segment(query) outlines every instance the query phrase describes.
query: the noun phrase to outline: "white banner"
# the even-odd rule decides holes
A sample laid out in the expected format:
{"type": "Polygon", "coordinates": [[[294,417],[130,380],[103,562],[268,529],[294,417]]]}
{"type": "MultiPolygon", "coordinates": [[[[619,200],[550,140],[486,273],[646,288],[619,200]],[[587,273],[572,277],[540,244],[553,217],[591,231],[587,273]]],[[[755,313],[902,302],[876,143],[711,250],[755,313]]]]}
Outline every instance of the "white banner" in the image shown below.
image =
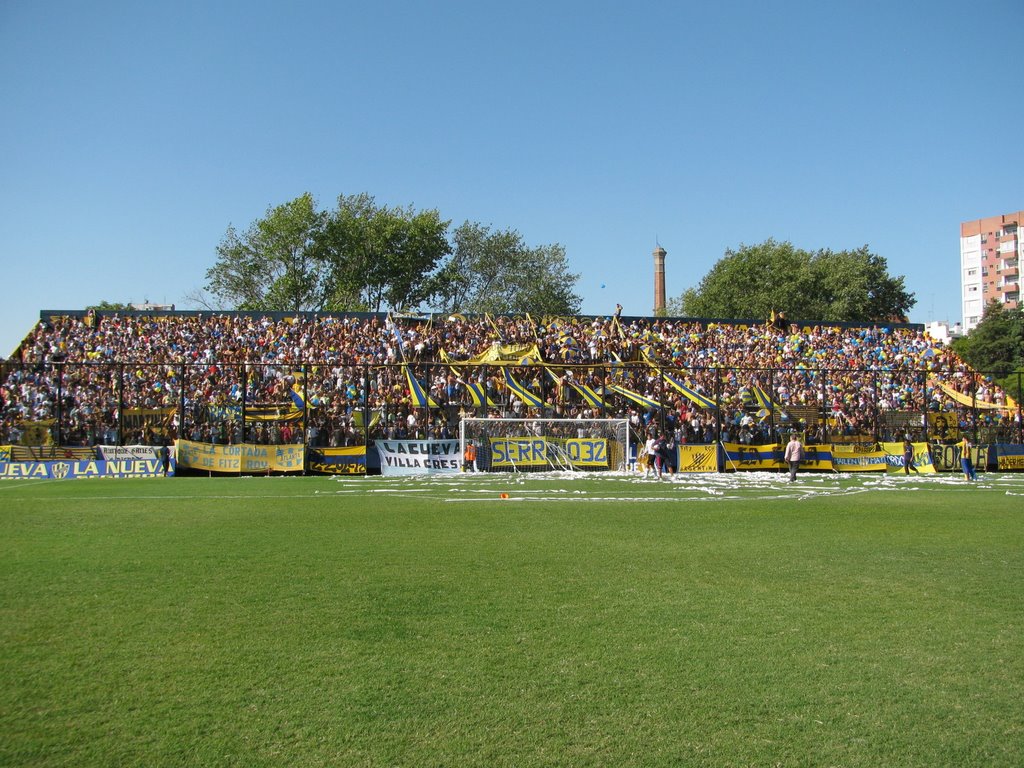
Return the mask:
{"type": "Polygon", "coordinates": [[[118,461],[133,460],[156,460],[160,458],[159,448],[145,445],[122,446],[102,445],[98,445],[97,448],[100,458],[104,460],[114,460],[118,461]]]}
{"type": "Polygon", "coordinates": [[[375,444],[380,457],[381,475],[400,475],[446,473],[460,472],[461,462],[458,440],[376,440],[375,444]]]}

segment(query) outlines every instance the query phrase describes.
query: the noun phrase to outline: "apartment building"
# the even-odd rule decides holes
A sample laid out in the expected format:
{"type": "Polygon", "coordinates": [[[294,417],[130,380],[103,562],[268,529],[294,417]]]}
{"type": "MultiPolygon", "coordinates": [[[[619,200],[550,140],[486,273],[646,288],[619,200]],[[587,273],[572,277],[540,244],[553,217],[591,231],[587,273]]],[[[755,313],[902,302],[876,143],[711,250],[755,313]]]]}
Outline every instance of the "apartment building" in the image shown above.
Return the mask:
{"type": "Polygon", "coordinates": [[[1020,266],[1024,251],[1024,242],[1021,238],[1019,228],[1024,218],[1024,210],[1010,213],[962,223],[960,240],[963,331],[968,332],[976,326],[982,318],[985,307],[994,300],[1009,308],[1020,306],[1020,266]]]}

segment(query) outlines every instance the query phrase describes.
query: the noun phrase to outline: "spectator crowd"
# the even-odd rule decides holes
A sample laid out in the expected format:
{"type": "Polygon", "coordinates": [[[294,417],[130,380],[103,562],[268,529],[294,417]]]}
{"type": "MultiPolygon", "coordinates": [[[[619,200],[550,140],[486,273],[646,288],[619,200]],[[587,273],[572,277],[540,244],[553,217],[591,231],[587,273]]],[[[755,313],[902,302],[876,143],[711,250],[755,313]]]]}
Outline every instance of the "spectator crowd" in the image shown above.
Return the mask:
{"type": "Polygon", "coordinates": [[[34,425],[45,425],[52,441],[66,444],[159,443],[179,437],[212,442],[308,443],[315,446],[361,444],[366,438],[453,437],[461,415],[629,418],[639,435],[657,429],[680,443],[725,440],[754,443],[777,440],[780,431],[798,428],[811,440],[870,434],[877,439],[910,433],[923,438],[927,413],[941,413],[945,423],[1005,430],[1009,441],[1020,436],[1020,409],[1008,408],[1004,392],[918,328],[704,322],[662,318],[579,317],[551,318],[472,316],[396,317],[364,314],[275,316],[246,313],[87,313],[42,318],[5,365],[0,394],[0,443],[18,443],[34,425]],[[533,407],[506,379],[505,366],[516,384],[544,404],[533,407]],[[948,392],[988,406],[981,410],[968,408],[948,392]]]}

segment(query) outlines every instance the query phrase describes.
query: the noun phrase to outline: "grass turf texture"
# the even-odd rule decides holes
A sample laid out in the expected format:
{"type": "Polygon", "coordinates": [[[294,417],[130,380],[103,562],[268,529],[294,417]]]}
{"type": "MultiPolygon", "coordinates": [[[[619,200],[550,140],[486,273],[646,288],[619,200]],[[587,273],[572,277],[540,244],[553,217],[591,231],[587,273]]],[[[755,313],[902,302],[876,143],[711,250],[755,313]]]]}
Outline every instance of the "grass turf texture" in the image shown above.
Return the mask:
{"type": "Polygon", "coordinates": [[[0,765],[408,766],[680,765],[1007,766],[1024,764],[1024,601],[1023,476],[987,477],[976,487],[943,476],[916,478],[804,476],[792,487],[777,475],[759,473],[658,483],[608,477],[580,479],[494,476],[417,479],[244,478],[0,483],[0,765]]]}

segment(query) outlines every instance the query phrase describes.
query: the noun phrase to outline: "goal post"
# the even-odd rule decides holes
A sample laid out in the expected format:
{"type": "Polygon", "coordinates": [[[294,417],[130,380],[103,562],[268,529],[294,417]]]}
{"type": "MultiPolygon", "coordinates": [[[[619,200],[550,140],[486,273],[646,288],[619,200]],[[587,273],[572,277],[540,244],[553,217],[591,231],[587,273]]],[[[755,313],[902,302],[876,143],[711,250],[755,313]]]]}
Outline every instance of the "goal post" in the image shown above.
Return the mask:
{"type": "MultiPolygon", "coordinates": [[[[481,472],[624,471],[629,467],[629,423],[627,419],[478,418],[466,417],[459,423],[460,450],[463,457],[467,456],[467,446],[472,443],[471,455],[475,454],[476,469],[481,472]]],[[[473,466],[464,466],[465,471],[473,471],[473,466]]]]}

